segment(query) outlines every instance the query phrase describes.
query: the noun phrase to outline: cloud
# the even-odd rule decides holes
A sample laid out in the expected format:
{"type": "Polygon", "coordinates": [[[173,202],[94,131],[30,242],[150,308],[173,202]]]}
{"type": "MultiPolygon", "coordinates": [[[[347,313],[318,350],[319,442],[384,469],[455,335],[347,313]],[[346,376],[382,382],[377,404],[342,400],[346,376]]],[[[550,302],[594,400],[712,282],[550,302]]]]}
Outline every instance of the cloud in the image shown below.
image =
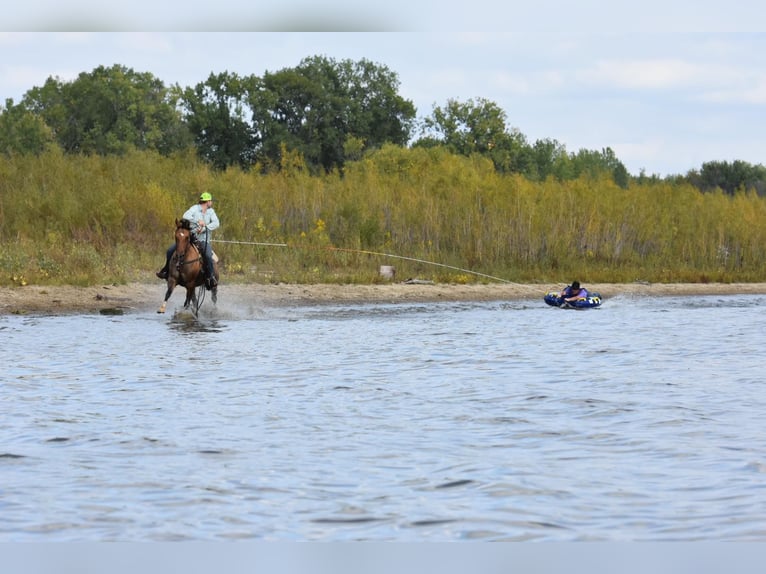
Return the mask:
{"type": "Polygon", "coordinates": [[[440,91],[444,89],[450,94],[449,90],[456,90],[461,91],[468,83],[466,74],[464,70],[457,68],[443,68],[435,72],[429,74],[429,84],[434,88],[440,91]]]}
{"type": "Polygon", "coordinates": [[[165,53],[171,53],[173,49],[173,44],[168,35],[164,34],[147,32],[136,32],[138,33],[115,34],[117,49],[124,50],[146,52],[162,54],[165,53]]]}
{"type": "MultiPolygon", "coordinates": [[[[4,66],[0,69],[3,76],[3,84],[11,88],[15,92],[21,93],[27,91],[30,87],[43,84],[47,76],[41,78],[42,71],[38,68],[22,66],[4,66]]],[[[3,99],[11,96],[6,95],[3,99]]]]}
{"type": "Polygon", "coordinates": [[[668,149],[669,145],[668,141],[657,138],[648,138],[639,141],[625,142],[617,142],[612,147],[616,154],[632,173],[638,174],[647,165],[656,165],[661,164],[663,159],[667,157],[669,153],[678,154],[679,149],[668,149]]]}
{"type": "Polygon", "coordinates": [[[591,84],[608,86],[623,89],[645,89],[652,90],[681,88],[700,83],[705,76],[704,69],[697,65],[678,59],[649,59],[645,60],[601,60],[596,65],[579,73],[580,78],[585,82],[591,84]]]}
{"type": "Polygon", "coordinates": [[[766,76],[762,76],[741,80],[740,85],[730,86],[724,89],[711,90],[700,96],[701,101],[718,104],[741,104],[766,105],[766,76]]]}
{"type": "Polygon", "coordinates": [[[497,88],[502,92],[509,95],[539,95],[558,91],[565,87],[567,82],[566,74],[560,70],[551,69],[528,73],[510,73],[504,70],[495,72],[490,76],[489,83],[492,86],[497,88]]]}
{"type": "Polygon", "coordinates": [[[670,92],[684,92],[689,100],[714,104],[766,104],[766,73],[752,66],[721,63],[696,63],[680,59],[648,59],[646,60],[601,60],[593,66],[574,73],[575,79],[585,87],[598,87],[629,92],[654,92],[666,95],[670,92]]]}
{"type": "Polygon", "coordinates": [[[534,88],[531,79],[521,74],[509,73],[505,71],[498,71],[491,76],[490,83],[504,93],[519,95],[528,95],[534,88]]]}
{"type": "Polygon", "coordinates": [[[28,35],[18,32],[0,32],[0,46],[7,47],[11,46],[12,47],[22,45],[26,40],[28,35]]]}
{"type": "Polygon", "coordinates": [[[62,32],[51,34],[50,36],[53,42],[63,45],[70,46],[82,46],[91,44],[95,33],[87,32],[62,32]]]}

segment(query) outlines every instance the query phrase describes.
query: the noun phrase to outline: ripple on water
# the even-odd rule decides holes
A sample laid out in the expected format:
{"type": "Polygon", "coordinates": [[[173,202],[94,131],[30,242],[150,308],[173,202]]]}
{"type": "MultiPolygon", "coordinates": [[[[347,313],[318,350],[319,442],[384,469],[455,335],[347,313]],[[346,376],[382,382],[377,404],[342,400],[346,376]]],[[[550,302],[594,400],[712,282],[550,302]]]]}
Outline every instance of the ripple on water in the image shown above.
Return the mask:
{"type": "Polygon", "coordinates": [[[766,442],[762,432],[764,348],[755,334],[762,332],[761,295],[699,298],[610,299],[596,312],[569,313],[530,302],[352,305],[262,309],[231,306],[197,317],[133,313],[109,316],[3,317],[0,324],[11,361],[4,367],[2,432],[3,516],[0,538],[7,541],[279,539],[328,540],[493,540],[516,541],[624,540],[760,540],[766,527],[762,511],[766,442]]]}

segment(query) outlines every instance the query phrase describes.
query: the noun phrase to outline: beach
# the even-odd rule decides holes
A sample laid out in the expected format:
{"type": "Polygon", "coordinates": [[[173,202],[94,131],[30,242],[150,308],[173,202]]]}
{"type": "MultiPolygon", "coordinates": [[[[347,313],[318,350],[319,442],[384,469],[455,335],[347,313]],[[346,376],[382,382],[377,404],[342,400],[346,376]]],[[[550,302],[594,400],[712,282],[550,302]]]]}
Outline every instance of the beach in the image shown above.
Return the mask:
{"type": "MultiPolygon", "coordinates": [[[[220,284],[219,289],[219,302],[228,301],[266,307],[324,304],[470,301],[541,300],[547,291],[562,289],[563,284],[529,284],[507,283],[475,284],[436,284],[425,282],[394,282],[383,284],[357,285],[316,284],[220,284]]],[[[156,310],[164,299],[165,283],[158,281],[154,283],[134,283],[119,285],[101,285],[84,287],[31,285],[0,288],[0,314],[55,314],[123,312],[156,310]]],[[[590,291],[599,293],[605,301],[618,296],[677,296],[751,294],[766,294],[766,283],[665,283],[618,283],[583,284],[590,291]]],[[[182,305],[184,296],[183,288],[176,288],[168,304],[182,305]]]]}

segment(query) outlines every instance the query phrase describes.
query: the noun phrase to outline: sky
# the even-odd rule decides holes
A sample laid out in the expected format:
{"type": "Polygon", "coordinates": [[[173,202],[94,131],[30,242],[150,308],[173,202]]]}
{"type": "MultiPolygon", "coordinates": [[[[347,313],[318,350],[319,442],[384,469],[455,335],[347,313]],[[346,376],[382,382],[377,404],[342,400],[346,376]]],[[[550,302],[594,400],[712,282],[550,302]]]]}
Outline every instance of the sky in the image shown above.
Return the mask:
{"type": "Polygon", "coordinates": [[[17,103],[26,91],[54,76],[66,82],[99,66],[123,65],[137,72],[149,72],[168,85],[194,86],[213,73],[261,74],[297,66],[303,58],[320,55],[343,61],[366,59],[385,66],[398,75],[400,96],[413,101],[420,119],[452,99],[462,101],[488,99],[505,111],[507,128],[522,132],[530,144],[539,139],[555,139],[570,152],[611,148],[632,174],[662,175],[685,174],[709,161],[745,161],[766,166],[766,9],[752,0],[732,0],[724,10],[721,2],[677,0],[633,2],[582,0],[578,2],[444,2],[390,0],[379,7],[335,0],[324,3],[285,0],[274,9],[274,2],[219,0],[214,7],[195,13],[180,3],[134,0],[129,9],[85,0],[66,3],[31,0],[11,9],[0,25],[0,104],[11,98],[17,103]]]}

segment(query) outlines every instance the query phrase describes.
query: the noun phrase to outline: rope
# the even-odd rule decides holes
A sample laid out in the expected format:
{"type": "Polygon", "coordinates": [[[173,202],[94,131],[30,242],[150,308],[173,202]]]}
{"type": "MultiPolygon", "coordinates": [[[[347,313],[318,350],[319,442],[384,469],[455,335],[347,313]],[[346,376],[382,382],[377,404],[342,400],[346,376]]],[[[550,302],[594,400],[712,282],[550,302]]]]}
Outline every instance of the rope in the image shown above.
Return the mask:
{"type": "MultiPolygon", "coordinates": [[[[399,259],[422,263],[451,269],[509,284],[522,285],[502,278],[454,266],[416,258],[387,253],[364,250],[346,248],[326,247],[324,249],[335,251],[351,252],[399,259]]],[[[217,243],[223,243],[247,245],[271,246],[288,247],[287,243],[271,243],[242,241],[224,240],[213,239],[212,242],[217,243]]]]}
{"type": "Polygon", "coordinates": [[[273,243],[257,242],[235,241],[223,240],[213,239],[212,242],[217,243],[223,243],[236,244],[249,245],[272,246],[276,246],[285,247],[289,246],[285,243],[273,243]]]}
{"type": "Polygon", "coordinates": [[[343,251],[361,253],[365,254],[383,256],[393,258],[406,260],[428,264],[451,269],[487,278],[506,283],[513,283],[505,279],[482,273],[458,267],[440,263],[409,257],[386,253],[363,250],[329,247],[327,249],[338,251],[343,251]]]}
{"type": "Polygon", "coordinates": [[[197,287],[197,291],[196,298],[197,302],[195,310],[194,315],[197,316],[205,298],[205,284],[203,281],[203,284],[197,287]]]}

